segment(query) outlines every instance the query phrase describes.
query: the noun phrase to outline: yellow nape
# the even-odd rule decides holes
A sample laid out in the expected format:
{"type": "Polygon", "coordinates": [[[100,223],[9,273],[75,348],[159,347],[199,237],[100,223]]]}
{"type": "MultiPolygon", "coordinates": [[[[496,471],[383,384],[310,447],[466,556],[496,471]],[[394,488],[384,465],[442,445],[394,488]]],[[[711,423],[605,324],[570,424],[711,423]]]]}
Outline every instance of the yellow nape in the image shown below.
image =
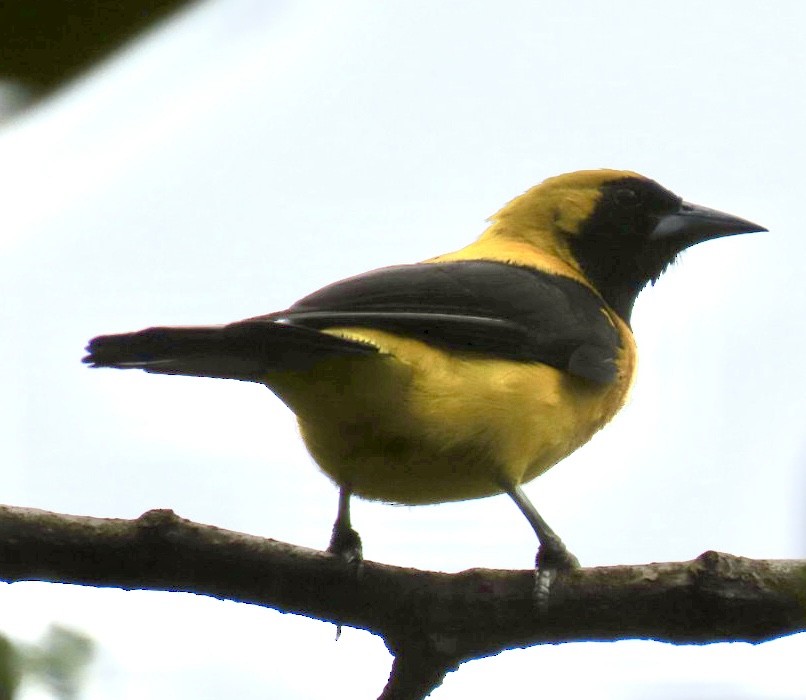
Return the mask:
{"type": "Polygon", "coordinates": [[[572,278],[590,287],[590,283],[581,270],[578,262],[569,249],[568,238],[576,234],[584,221],[593,211],[601,196],[601,186],[607,182],[630,177],[647,179],[636,172],[606,169],[573,172],[549,178],[509,202],[488,220],[492,223],[476,241],[461,249],[429,259],[429,263],[469,260],[490,260],[531,267],[547,272],[572,278]]]}
{"type": "Polygon", "coordinates": [[[568,249],[568,237],[577,234],[581,225],[593,212],[602,195],[601,187],[608,182],[629,177],[647,179],[641,175],[631,171],[604,169],[573,172],[549,178],[509,202],[490,218],[491,225],[482,235],[480,240],[491,239],[507,239],[523,241],[576,266],[575,261],[568,249]]]}
{"type": "Polygon", "coordinates": [[[490,218],[491,223],[509,223],[515,235],[525,228],[535,228],[549,230],[559,230],[567,234],[575,234],[579,229],[580,224],[590,215],[601,196],[601,186],[612,181],[627,178],[647,179],[636,172],[608,169],[600,169],[572,172],[549,178],[509,202],[490,218]]]}

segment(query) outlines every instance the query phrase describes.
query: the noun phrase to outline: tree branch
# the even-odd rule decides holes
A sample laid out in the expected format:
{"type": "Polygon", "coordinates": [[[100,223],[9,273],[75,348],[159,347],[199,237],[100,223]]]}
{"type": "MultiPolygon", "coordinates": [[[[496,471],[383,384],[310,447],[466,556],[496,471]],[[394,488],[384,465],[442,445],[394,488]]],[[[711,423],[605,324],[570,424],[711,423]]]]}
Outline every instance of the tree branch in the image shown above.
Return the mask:
{"type": "Polygon", "coordinates": [[[453,574],[415,570],[365,562],[361,575],[330,554],[187,521],[168,510],[151,510],[135,520],[103,519],[0,506],[0,580],[8,582],[36,580],[128,589],[183,591],[267,607],[366,630],[382,637],[395,658],[390,680],[382,695],[382,700],[414,700],[424,697],[463,662],[514,648],[546,643],[640,639],[693,644],[726,641],[759,642],[806,630],[806,560],[753,560],[709,551],[690,562],[580,569],[560,576],[553,586],[549,611],[539,615],[532,601],[532,572],[475,569],[453,574]]]}

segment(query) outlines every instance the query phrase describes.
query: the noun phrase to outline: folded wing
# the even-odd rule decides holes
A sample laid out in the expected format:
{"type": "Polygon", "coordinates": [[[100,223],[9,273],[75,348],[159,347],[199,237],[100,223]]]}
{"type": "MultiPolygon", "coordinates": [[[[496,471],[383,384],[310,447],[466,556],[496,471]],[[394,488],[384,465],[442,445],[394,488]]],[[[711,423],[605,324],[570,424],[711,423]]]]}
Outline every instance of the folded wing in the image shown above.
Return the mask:
{"type": "Polygon", "coordinates": [[[385,268],[337,282],[310,295],[283,311],[222,326],[149,328],[138,332],[97,337],[90,342],[84,362],[96,367],[137,368],[156,373],[227,378],[258,381],[269,371],[304,370],[326,359],[343,356],[377,354],[374,346],[322,332],[337,327],[376,329],[411,337],[445,350],[521,362],[539,362],[598,383],[608,383],[615,378],[619,337],[599,296],[575,280],[531,269],[497,262],[465,261],[459,262],[408,265],[385,268]]]}

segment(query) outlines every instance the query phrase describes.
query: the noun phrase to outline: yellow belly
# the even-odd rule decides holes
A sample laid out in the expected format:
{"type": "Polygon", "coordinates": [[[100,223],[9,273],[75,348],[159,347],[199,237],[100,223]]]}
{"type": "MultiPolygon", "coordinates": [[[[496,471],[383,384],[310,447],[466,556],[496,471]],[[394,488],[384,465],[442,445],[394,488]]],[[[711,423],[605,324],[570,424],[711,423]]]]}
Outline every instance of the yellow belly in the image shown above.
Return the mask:
{"type": "Polygon", "coordinates": [[[539,363],[530,364],[450,354],[413,340],[381,332],[358,329],[338,329],[337,334],[374,343],[382,351],[377,356],[344,358],[321,364],[314,371],[270,375],[265,382],[296,413],[305,444],[319,467],[341,486],[349,485],[355,494],[368,499],[404,504],[423,504],[476,498],[501,493],[503,483],[518,484],[535,478],[584,443],[616,413],[624,401],[633,374],[632,346],[620,361],[621,375],[612,385],[600,386],[539,363]]]}

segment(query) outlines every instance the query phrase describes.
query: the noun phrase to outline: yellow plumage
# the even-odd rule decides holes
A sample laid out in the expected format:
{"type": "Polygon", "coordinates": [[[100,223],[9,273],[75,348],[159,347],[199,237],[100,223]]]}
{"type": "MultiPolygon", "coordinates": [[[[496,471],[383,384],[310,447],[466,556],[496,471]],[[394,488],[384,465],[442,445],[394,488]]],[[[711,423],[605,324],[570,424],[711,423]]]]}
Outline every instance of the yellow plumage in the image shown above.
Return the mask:
{"type": "Polygon", "coordinates": [[[604,388],[542,364],[467,357],[428,346],[422,342],[377,331],[358,329],[334,329],[329,332],[375,344],[381,354],[368,360],[337,360],[311,372],[266,377],[266,383],[296,412],[305,444],[319,466],[338,484],[349,484],[354,493],[365,498],[403,504],[422,504],[477,498],[503,492],[502,483],[521,484],[533,479],[591,438],[622,406],[632,380],[634,345],[625,325],[626,343],[618,380],[604,388]]]}

